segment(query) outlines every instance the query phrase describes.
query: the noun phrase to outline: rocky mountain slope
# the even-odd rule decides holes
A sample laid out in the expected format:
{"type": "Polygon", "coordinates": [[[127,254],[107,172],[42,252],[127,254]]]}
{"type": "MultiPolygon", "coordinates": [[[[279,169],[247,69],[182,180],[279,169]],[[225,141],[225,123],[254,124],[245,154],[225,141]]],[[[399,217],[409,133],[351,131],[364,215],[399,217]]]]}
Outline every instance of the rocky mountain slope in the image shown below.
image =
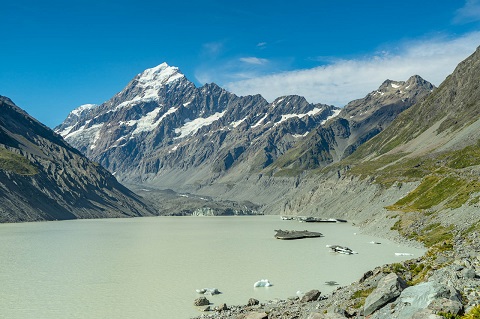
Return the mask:
{"type": "Polygon", "coordinates": [[[451,235],[452,227],[464,230],[474,230],[479,218],[477,212],[480,199],[480,151],[479,106],[480,50],[478,50],[459,65],[455,70],[442,84],[423,100],[403,112],[382,132],[362,145],[347,158],[323,168],[303,171],[301,175],[289,174],[267,175],[243,180],[228,187],[206,188],[201,190],[204,194],[218,193],[222,196],[237,199],[255,198],[265,202],[264,213],[303,215],[340,218],[364,222],[371,232],[391,236],[390,228],[397,230],[404,235],[432,245],[451,235]]]}
{"type": "Polygon", "coordinates": [[[57,134],[34,119],[15,105],[10,99],[0,96],[0,222],[8,222],[86,218],[141,216],[151,215],[156,213],[144,203],[141,198],[123,186],[106,170],[96,163],[89,160],[78,151],[70,146],[57,134]]]}
{"type": "Polygon", "coordinates": [[[337,117],[318,127],[303,140],[276,161],[273,167],[284,169],[293,169],[300,170],[324,167],[340,160],[350,155],[361,145],[382,131],[402,112],[422,99],[433,91],[434,86],[417,75],[410,78],[405,82],[386,80],[378,89],[370,93],[365,97],[348,103],[341,111],[337,117]]]}

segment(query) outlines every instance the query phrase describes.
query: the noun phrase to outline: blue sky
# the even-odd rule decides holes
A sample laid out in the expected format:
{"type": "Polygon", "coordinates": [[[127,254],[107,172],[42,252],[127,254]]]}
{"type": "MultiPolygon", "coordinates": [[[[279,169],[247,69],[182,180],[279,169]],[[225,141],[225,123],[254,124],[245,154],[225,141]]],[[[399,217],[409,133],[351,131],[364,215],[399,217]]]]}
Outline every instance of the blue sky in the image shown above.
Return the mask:
{"type": "Polygon", "coordinates": [[[317,0],[277,1],[263,0],[223,1],[217,0],[189,1],[60,0],[24,0],[8,1],[0,0],[0,95],[8,96],[18,105],[51,128],[58,125],[73,108],[86,103],[102,103],[118,92],[139,72],[164,62],[179,67],[186,76],[198,86],[212,81],[239,95],[260,93],[270,100],[285,94],[305,95],[310,102],[334,104],[340,106],[377,88],[385,79],[406,80],[410,75],[417,74],[437,85],[465,58],[480,45],[480,0],[444,1],[399,1],[317,0]]]}

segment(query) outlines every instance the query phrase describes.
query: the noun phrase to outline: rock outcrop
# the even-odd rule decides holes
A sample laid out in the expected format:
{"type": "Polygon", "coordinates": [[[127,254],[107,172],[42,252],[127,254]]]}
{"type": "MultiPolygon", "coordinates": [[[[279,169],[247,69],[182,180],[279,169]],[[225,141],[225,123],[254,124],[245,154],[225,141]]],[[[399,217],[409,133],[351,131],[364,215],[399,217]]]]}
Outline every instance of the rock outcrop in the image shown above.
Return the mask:
{"type": "Polygon", "coordinates": [[[407,286],[407,283],[395,273],[392,273],[381,279],[377,286],[377,288],[366,298],[364,308],[364,315],[367,316],[384,306],[386,304],[396,299],[407,286]]]}

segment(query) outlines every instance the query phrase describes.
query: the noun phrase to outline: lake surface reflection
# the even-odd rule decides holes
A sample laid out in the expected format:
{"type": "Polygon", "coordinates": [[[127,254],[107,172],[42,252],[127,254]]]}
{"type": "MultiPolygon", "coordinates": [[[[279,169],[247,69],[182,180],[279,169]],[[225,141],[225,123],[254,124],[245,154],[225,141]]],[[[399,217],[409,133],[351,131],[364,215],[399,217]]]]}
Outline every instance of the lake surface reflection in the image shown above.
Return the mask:
{"type": "Polygon", "coordinates": [[[283,221],[277,216],[253,216],[249,217],[158,217],[123,219],[84,220],[0,225],[0,318],[49,318],[188,318],[200,314],[193,305],[194,299],[200,296],[194,290],[201,288],[218,288],[223,294],[208,297],[214,306],[224,302],[228,304],[245,304],[251,296],[262,301],[293,296],[299,291],[304,292],[318,288],[324,295],[337,287],[325,285],[325,281],[335,281],[342,285],[346,285],[360,278],[362,274],[373,267],[410,258],[395,256],[394,252],[407,252],[419,257],[424,250],[404,247],[386,240],[358,234],[359,230],[347,223],[330,223],[318,224],[283,221]],[[315,231],[323,233],[324,237],[290,241],[282,241],[274,238],[274,229],[315,231]],[[331,253],[325,244],[345,245],[357,251],[358,255],[341,255],[331,253]],[[254,288],[252,284],[261,279],[268,279],[274,286],[266,288],[254,288]],[[381,245],[370,244],[369,241],[380,241],[381,245]]]}

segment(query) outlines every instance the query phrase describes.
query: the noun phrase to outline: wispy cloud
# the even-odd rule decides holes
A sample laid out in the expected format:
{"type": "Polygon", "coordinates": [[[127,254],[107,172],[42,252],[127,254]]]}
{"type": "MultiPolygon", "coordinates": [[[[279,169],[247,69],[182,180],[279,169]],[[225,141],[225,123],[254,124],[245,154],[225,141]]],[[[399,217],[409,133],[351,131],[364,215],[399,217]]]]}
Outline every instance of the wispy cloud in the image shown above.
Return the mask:
{"type": "Polygon", "coordinates": [[[453,20],[454,23],[460,24],[473,22],[478,21],[480,21],[480,0],[467,0],[464,6],[457,10],[455,16],[453,20]]]}
{"type": "Polygon", "coordinates": [[[293,71],[247,79],[239,81],[234,80],[223,86],[229,90],[240,95],[256,94],[260,92],[268,101],[283,95],[294,94],[305,96],[311,102],[318,102],[342,106],[354,99],[360,98],[377,88],[385,79],[400,80],[405,80],[416,73],[436,85],[440,84],[454,69],[457,64],[473,52],[479,44],[480,32],[474,32],[455,39],[447,38],[439,38],[421,41],[413,41],[399,45],[396,49],[385,48],[381,51],[368,56],[355,59],[334,61],[326,65],[311,69],[293,71]]]}
{"type": "Polygon", "coordinates": [[[257,47],[260,48],[265,48],[267,46],[267,42],[261,42],[257,44],[257,47]]]}
{"type": "Polygon", "coordinates": [[[256,57],[243,57],[239,59],[240,61],[248,64],[259,65],[263,65],[269,62],[267,61],[269,60],[265,59],[256,57]]]}
{"type": "Polygon", "coordinates": [[[224,43],[222,42],[211,42],[203,44],[202,51],[202,55],[204,55],[208,57],[213,58],[219,55],[220,55],[223,50],[224,47],[224,43]]]}

